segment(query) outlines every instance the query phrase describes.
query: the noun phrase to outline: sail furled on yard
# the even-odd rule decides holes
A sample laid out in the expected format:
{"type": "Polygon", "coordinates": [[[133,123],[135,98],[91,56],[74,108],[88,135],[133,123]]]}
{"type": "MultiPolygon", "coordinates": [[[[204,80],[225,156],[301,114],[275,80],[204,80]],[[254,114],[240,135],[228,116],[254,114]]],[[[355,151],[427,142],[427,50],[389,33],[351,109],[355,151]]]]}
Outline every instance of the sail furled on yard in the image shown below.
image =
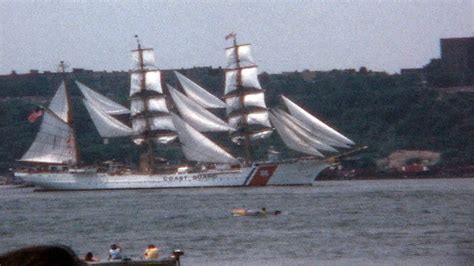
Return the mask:
{"type": "Polygon", "coordinates": [[[93,90],[87,86],[77,81],[74,81],[82,93],[85,99],[90,103],[99,108],[106,113],[110,115],[116,115],[129,114],[131,110],[115,102],[101,94],[93,90]]]}
{"type": "Polygon", "coordinates": [[[186,95],[193,100],[205,108],[225,108],[226,106],[224,102],[215,96],[210,93],[199,85],[188,78],[182,74],[176,71],[174,72],[180,83],[186,95]]]}
{"type": "Polygon", "coordinates": [[[236,159],[219,146],[210,140],[191,126],[188,124],[177,115],[175,114],[171,114],[173,122],[177,130],[179,139],[181,146],[186,158],[191,161],[203,162],[218,163],[238,163],[237,159],[236,159]]]}
{"type": "Polygon", "coordinates": [[[74,130],[69,123],[69,115],[68,115],[70,108],[67,97],[67,93],[64,81],[63,81],[50,103],[49,107],[45,110],[40,127],[35,139],[30,147],[20,160],[24,162],[44,163],[55,164],[77,164],[77,155],[76,142],[74,130]]]}
{"type": "Polygon", "coordinates": [[[222,120],[212,113],[207,110],[199,104],[185,95],[180,92],[168,84],[167,86],[174,103],[180,114],[183,119],[197,130],[200,132],[208,132],[231,131],[235,131],[235,129],[222,120]]]}
{"type": "Polygon", "coordinates": [[[150,48],[142,48],[139,44],[138,49],[132,51],[133,67],[131,75],[130,98],[131,123],[134,134],[135,143],[140,144],[147,139],[152,140],[158,143],[168,143],[176,138],[175,128],[170,116],[165,97],[161,84],[161,72],[155,65],[154,51],[150,48]]]}
{"type": "Polygon", "coordinates": [[[332,146],[341,147],[347,148],[350,145],[354,145],[354,142],[341,134],[318,119],[303,109],[287,98],[283,96],[281,96],[284,103],[287,107],[289,111],[289,113],[299,121],[301,125],[314,134],[320,137],[323,141],[332,146]]]}
{"type": "Polygon", "coordinates": [[[273,130],[269,121],[267,108],[265,103],[264,92],[258,80],[258,70],[252,55],[250,44],[237,45],[234,35],[234,41],[233,46],[226,48],[227,65],[225,71],[225,81],[224,96],[226,104],[226,109],[229,125],[238,129],[231,137],[234,142],[240,143],[244,142],[248,148],[249,141],[267,137],[271,134],[273,130]]]}

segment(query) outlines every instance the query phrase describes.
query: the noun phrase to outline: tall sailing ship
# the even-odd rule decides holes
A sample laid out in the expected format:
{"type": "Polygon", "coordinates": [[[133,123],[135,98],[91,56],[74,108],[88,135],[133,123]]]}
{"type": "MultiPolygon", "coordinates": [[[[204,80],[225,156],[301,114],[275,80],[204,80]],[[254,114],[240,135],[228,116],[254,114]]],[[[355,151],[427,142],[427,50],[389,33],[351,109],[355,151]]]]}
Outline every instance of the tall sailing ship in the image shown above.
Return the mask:
{"type": "Polygon", "coordinates": [[[48,107],[41,107],[44,113],[39,131],[32,145],[19,161],[30,165],[16,171],[14,175],[42,189],[55,190],[132,189],[141,188],[214,187],[281,185],[311,185],[319,173],[331,164],[320,151],[337,152],[334,147],[348,148],[354,143],[310,114],[287,98],[281,97],[289,112],[279,109],[267,109],[264,99],[265,95],[258,79],[258,69],[252,56],[250,44],[237,44],[235,33],[225,38],[232,38],[233,46],[226,48],[227,66],[225,72],[224,102],[179,72],[175,73],[184,93],[166,84],[176,110],[170,110],[168,101],[163,92],[160,70],[156,67],[153,48],[142,48],[138,40],[138,48],[132,51],[134,66],[132,70],[129,98],[130,108],[125,107],[98,93],[82,83],[75,81],[83,96],[83,102],[100,136],[106,140],[110,138],[127,137],[142,149],[139,166],[133,169],[127,166],[109,163],[106,168],[80,165],[79,152],[72,117],[71,101],[68,82],[64,78],[48,107]],[[268,161],[253,159],[252,148],[254,141],[270,136],[275,129],[288,147],[310,157],[268,161]],[[174,142],[178,142],[189,164],[171,165],[157,161],[155,152],[165,145],[174,142]],[[236,158],[206,136],[206,132],[223,132],[231,137],[232,141],[243,147],[245,151],[245,158],[236,158]],[[226,108],[227,123],[207,109],[226,108]],[[131,123],[123,123],[116,115],[129,115],[131,123]]]}

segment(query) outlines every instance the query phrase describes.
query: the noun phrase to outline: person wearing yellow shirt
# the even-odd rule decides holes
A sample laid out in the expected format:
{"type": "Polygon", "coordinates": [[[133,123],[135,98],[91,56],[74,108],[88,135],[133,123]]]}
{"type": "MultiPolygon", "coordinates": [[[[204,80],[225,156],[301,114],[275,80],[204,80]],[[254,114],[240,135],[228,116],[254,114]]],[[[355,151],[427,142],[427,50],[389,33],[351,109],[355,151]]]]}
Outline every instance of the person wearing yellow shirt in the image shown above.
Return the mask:
{"type": "Polygon", "coordinates": [[[151,244],[150,243],[144,253],[144,259],[158,259],[159,257],[159,250],[155,245],[151,244]]]}

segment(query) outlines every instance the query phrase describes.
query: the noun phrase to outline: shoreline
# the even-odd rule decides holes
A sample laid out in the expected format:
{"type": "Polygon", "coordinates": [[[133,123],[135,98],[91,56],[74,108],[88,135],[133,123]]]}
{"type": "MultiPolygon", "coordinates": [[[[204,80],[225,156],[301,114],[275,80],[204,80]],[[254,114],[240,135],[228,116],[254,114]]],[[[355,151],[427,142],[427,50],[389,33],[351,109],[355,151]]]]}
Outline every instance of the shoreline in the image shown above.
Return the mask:
{"type": "Polygon", "coordinates": [[[449,176],[439,175],[425,175],[421,176],[411,175],[407,175],[399,177],[391,176],[367,176],[345,177],[338,177],[334,178],[330,177],[316,178],[316,182],[321,181],[353,181],[374,180],[404,180],[427,179],[463,179],[474,178],[474,175],[453,175],[449,176]]]}
{"type": "Polygon", "coordinates": [[[437,179],[464,178],[474,178],[474,166],[465,166],[467,167],[444,168],[440,168],[431,170],[424,172],[386,172],[364,171],[337,171],[323,172],[320,176],[316,178],[316,181],[327,181],[350,180],[391,180],[395,179],[399,180],[408,179],[437,179]]]}
{"type": "MultiPolygon", "coordinates": [[[[424,172],[417,172],[413,173],[403,172],[379,172],[363,170],[356,171],[352,170],[334,171],[325,171],[315,178],[315,181],[344,181],[355,180],[353,181],[362,180],[389,180],[432,179],[440,179],[469,178],[474,178],[474,166],[464,166],[466,167],[444,168],[440,168],[431,170],[424,172]]],[[[12,176],[2,174],[4,175],[0,175],[0,187],[10,186],[17,187],[25,186],[25,184],[12,176]]]]}

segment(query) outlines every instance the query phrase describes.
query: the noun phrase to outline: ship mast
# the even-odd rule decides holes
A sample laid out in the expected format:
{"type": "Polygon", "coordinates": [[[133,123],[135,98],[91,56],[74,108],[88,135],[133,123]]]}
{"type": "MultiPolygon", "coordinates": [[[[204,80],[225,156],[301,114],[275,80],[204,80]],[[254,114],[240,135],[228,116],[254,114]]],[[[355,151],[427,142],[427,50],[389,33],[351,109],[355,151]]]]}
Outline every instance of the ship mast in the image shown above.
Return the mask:
{"type": "MultiPolygon", "coordinates": [[[[236,59],[237,73],[237,83],[236,85],[239,92],[239,100],[240,106],[244,107],[244,96],[245,96],[242,83],[242,70],[240,66],[240,58],[238,52],[238,48],[236,39],[236,35],[235,33],[230,36],[233,39],[234,55],[236,59]]],[[[244,137],[245,162],[248,166],[252,160],[252,153],[250,141],[250,137],[248,131],[247,116],[247,112],[242,107],[239,111],[242,117],[242,125],[244,137]]]]}
{"type": "Polygon", "coordinates": [[[66,66],[64,62],[65,61],[60,61],[59,67],[59,71],[62,73],[62,76],[64,84],[64,88],[67,101],[68,110],[67,111],[67,124],[70,126],[72,134],[71,139],[67,141],[73,142],[72,143],[74,148],[73,153],[74,153],[75,163],[72,165],[76,166],[80,162],[79,151],[79,147],[77,141],[76,132],[75,132],[73,116],[72,111],[72,103],[67,83],[66,78],[66,71],[65,73],[66,66]]]}
{"type": "Polygon", "coordinates": [[[134,66],[131,72],[130,98],[130,107],[132,127],[134,134],[133,141],[138,145],[144,145],[146,152],[143,153],[140,159],[140,170],[152,174],[156,169],[156,163],[154,154],[155,144],[167,144],[174,140],[177,136],[175,130],[167,105],[165,96],[163,93],[161,82],[161,72],[155,65],[154,49],[150,48],[143,48],[136,35],[138,48],[132,51],[134,62],[134,66]]]}
{"type": "Polygon", "coordinates": [[[20,161],[24,162],[48,164],[65,165],[77,166],[79,163],[79,151],[72,113],[72,104],[70,95],[68,89],[64,62],[61,60],[57,73],[63,77],[60,85],[47,107],[39,106],[44,110],[38,116],[43,116],[39,130],[33,142],[27,151],[23,155],[20,161]]]}
{"type": "Polygon", "coordinates": [[[227,66],[225,70],[225,80],[224,97],[226,104],[226,110],[229,124],[238,130],[231,134],[232,141],[240,145],[243,145],[245,150],[245,165],[249,164],[253,161],[252,141],[265,138],[271,135],[273,130],[268,117],[268,110],[265,103],[264,91],[261,86],[258,79],[258,69],[251,53],[251,44],[237,44],[236,35],[234,32],[226,36],[226,40],[232,37],[233,41],[232,47],[226,47],[227,66]]]}
{"type": "Polygon", "coordinates": [[[143,114],[145,119],[145,130],[143,134],[145,145],[146,143],[146,163],[147,167],[146,171],[149,173],[153,173],[155,168],[154,151],[154,145],[153,141],[151,137],[151,130],[149,120],[149,114],[148,99],[147,94],[143,93],[146,91],[146,71],[143,58],[143,53],[144,49],[142,49],[140,42],[137,35],[136,36],[137,43],[138,47],[137,50],[139,54],[139,71],[141,75],[140,90],[141,92],[140,96],[143,101],[144,105],[144,110],[143,114]]]}

